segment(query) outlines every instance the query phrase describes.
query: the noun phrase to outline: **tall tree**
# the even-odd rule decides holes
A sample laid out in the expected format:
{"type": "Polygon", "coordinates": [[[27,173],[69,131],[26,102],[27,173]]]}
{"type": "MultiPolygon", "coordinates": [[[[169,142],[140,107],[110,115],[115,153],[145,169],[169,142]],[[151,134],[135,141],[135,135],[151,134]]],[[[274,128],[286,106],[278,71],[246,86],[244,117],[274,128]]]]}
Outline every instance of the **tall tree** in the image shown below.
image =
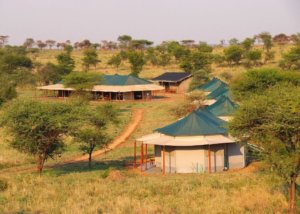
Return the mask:
{"type": "Polygon", "coordinates": [[[49,48],[52,49],[53,45],[54,47],[56,43],[56,41],[52,40],[46,40],[45,42],[46,46],[47,44],[49,48]]]}
{"type": "Polygon", "coordinates": [[[270,33],[266,32],[263,32],[259,34],[259,38],[262,40],[264,47],[267,53],[268,52],[271,50],[271,49],[273,45],[272,41],[272,37],[270,33]]]}
{"type": "Polygon", "coordinates": [[[40,40],[39,39],[36,43],[37,46],[41,49],[45,48],[47,45],[47,44],[40,40]]]}
{"type": "Polygon", "coordinates": [[[113,55],[109,60],[107,63],[109,65],[114,66],[117,70],[121,64],[122,60],[122,58],[120,54],[115,54],[117,55],[113,55]]]}
{"type": "Polygon", "coordinates": [[[68,48],[63,52],[56,56],[56,58],[58,65],[59,70],[60,68],[61,74],[61,75],[65,75],[70,73],[74,70],[75,66],[75,62],[71,55],[72,48],[68,48]]]}
{"type": "Polygon", "coordinates": [[[125,49],[129,48],[130,44],[131,40],[132,42],[132,37],[128,35],[120,35],[117,40],[119,41],[119,46],[121,49],[125,49]]]}
{"type": "Polygon", "coordinates": [[[23,46],[27,48],[33,48],[33,47],[35,44],[35,42],[33,38],[27,38],[24,43],[23,46]]]}
{"type": "Polygon", "coordinates": [[[138,76],[140,72],[141,72],[143,67],[146,63],[145,57],[143,52],[135,51],[130,51],[127,53],[127,57],[131,66],[131,74],[135,76],[138,76]]]}
{"type": "Polygon", "coordinates": [[[254,43],[254,40],[250,38],[246,38],[241,44],[245,50],[245,51],[249,51],[252,47],[254,43]]]}
{"type": "Polygon", "coordinates": [[[83,54],[82,63],[85,70],[86,71],[88,71],[91,65],[93,65],[96,69],[97,64],[101,61],[98,59],[98,55],[97,52],[95,48],[89,48],[85,50],[83,54]]]}
{"type": "Polygon", "coordinates": [[[273,172],[275,172],[289,185],[289,202],[290,213],[296,213],[295,203],[296,199],[297,179],[300,172],[300,140],[299,136],[300,130],[300,88],[290,84],[281,84],[270,88],[258,95],[252,96],[240,104],[240,107],[234,118],[230,123],[230,132],[233,136],[238,137],[241,141],[248,142],[257,146],[260,151],[260,157],[269,165],[273,172]]]}
{"type": "Polygon", "coordinates": [[[98,107],[94,108],[81,107],[81,112],[76,114],[82,115],[81,120],[85,125],[80,127],[74,131],[74,140],[80,144],[80,149],[84,154],[88,154],[89,158],[88,157],[89,163],[89,167],[91,167],[92,159],[92,155],[95,149],[99,149],[103,148],[107,145],[110,140],[110,138],[107,132],[107,128],[108,124],[113,123],[118,123],[118,111],[114,106],[110,104],[105,104],[107,105],[102,105],[98,107]]]}

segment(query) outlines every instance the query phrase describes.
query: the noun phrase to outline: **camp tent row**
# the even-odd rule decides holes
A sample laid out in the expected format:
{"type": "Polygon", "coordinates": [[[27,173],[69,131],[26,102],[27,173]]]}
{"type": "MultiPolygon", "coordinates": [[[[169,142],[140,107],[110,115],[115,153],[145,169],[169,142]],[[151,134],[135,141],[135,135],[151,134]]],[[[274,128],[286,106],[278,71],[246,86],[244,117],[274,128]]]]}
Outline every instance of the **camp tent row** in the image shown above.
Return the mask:
{"type": "MultiPolygon", "coordinates": [[[[101,82],[93,87],[91,91],[93,95],[94,99],[111,100],[132,100],[147,99],[151,99],[155,92],[164,90],[165,89],[161,86],[156,85],[144,79],[136,77],[132,75],[120,75],[117,74],[113,75],[103,75],[101,82]]],[[[62,82],[56,84],[38,87],[38,89],[46,92],[47,93],[57,97],[66,97],[70,96],[74,89],[65,87],[62,82]]]]}
{"type": "MultiPolygon", "coordinates": [[[[190,173],[211,172],[224,171],[222,170],[241,168],[245,166],[245,147],[237,143],[235,139],[228,135],[227,123],[224,119],[228,119],[236,110],[238,107],[225,93],[218,97],[217,101],[213,104],[205,108],[196,110],[185,117],[171,124],[161,128],[156,129],[154,133],[137,139],[136,142],[141,142],[141,157],[140,164],[142,170],[148,167],[145,155],[148,156],[148,145],[154,145],[154,156],[155,166],[161,169],[163,173],[190,173]]],[[[222,85],[219,80],[213,79],[204,86],[213,91],[217,89],[222,85]]],[[[136,147],[135,149],[135,161],[136,159],[136,147]]]]}

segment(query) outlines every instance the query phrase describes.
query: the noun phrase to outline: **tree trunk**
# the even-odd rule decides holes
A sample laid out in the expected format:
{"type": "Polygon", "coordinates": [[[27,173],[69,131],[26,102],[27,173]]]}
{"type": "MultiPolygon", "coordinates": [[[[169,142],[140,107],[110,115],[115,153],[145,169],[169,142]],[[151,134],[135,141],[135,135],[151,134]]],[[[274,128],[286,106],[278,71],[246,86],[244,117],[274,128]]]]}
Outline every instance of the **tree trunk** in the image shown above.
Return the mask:
{"type": "Polygon", "coordinates": [[[88,162],[89,167],[91,167],[92,159],[92,152],[90,152],[89,155],[89,160],[88,158],[89,164],[88,162]]]}
{"type": "Polygon", "coordinates": [[[45,160],[44,160],[43,156],[38,155],[40,156],[37,157],[37,170],[39,174],[39,176],[41,176],[44,165],[45,160]]]}
{"type": "Polygon", "coordinates": [[[297,212],[296,211],[295,209],[296,209],[295,205],[296,199],[296,182],[297,176],[293,175],[294,176],[291,176],[289,187],[289,213],[293,214],[297,212]]]}

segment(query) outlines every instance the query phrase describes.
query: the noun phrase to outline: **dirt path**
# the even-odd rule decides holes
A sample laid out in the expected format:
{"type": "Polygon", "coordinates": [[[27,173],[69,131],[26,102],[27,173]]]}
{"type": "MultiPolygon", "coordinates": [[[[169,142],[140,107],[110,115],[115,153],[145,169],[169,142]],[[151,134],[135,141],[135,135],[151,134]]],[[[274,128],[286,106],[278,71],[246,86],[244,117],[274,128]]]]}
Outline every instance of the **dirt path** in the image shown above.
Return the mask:
{"type": "MultiPolygon", "coordinates": [[[[132,134],[136,129],[140,123],[143,117],[144,111],[144,109],[133,109],[132,112],[131,120],[121,133],[109,144],[107,148],[95,151],[92,156],[94,158],[103,154],[116,148],[127,140],[132,134]]],[[[88,155],[78,157],[55,164],[53,164],[45,165],[44,169],[46,169],[58,167],[67,164],[86,161],[88,160],[88,155]]],[[[2,173],[14,173],[27,172],[31,172],[36,170],[36,167],[29,167],[31,168],[23,169],[14,169],[8,168],[10,169],[0,171],[2,173]]]]}

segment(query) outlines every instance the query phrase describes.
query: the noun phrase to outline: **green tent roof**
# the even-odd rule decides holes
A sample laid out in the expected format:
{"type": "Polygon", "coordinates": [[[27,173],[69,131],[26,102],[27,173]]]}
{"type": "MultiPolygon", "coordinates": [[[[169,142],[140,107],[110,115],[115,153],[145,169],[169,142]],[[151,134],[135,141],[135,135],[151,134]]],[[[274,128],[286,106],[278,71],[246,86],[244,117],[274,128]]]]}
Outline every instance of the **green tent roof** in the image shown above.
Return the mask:
{"type": "Polygon", "coordinates": [[[201,110],[194,111],[185,117],[169,125],[162,128],[156,129],[157,132],[172,136],[192,136],[207,135],[224,134],[228,133],[225,127],[226,126],[226,122],[218,118],[212,114],[212,113],[205,109],[199,109],[201,110]]]}
{"type": "Polygon", "coordinates": [[[199,88],[200,89],[206,91],[213,91],[222,85],[226,85],[226,86],[228,85],[219,79],[214,77],[214,78],[199,88]]]}
{"type": "Polygon", "coordinates": [[[151,82],[147,81],[147,80],[136,77],[132,75],[120,75],[117,74],[113,75],[103,75],[103,79],[100,84],[101,85],[116,85],[120,86],[129,85],[138,85],[151,84],[151,82]]]}
{"type": "Polygon", "coordinates": [[[229,89],[227,85],[223,85],[223,84],[221,85],[213,91],[207,95],[207,98],[210,99],[216,99],[216,100],[220,98],[222,96],[230,96],[229,89]]]}
{"type": "Polygon", "coordinates": [[[237,110],[238,106],[238,105],[233,102],[229,97],[225,96],[221,96],[215,103],[207,107],[206,109],[213,113],[216,116],[229,116],[231,115],[237,110]]]}

